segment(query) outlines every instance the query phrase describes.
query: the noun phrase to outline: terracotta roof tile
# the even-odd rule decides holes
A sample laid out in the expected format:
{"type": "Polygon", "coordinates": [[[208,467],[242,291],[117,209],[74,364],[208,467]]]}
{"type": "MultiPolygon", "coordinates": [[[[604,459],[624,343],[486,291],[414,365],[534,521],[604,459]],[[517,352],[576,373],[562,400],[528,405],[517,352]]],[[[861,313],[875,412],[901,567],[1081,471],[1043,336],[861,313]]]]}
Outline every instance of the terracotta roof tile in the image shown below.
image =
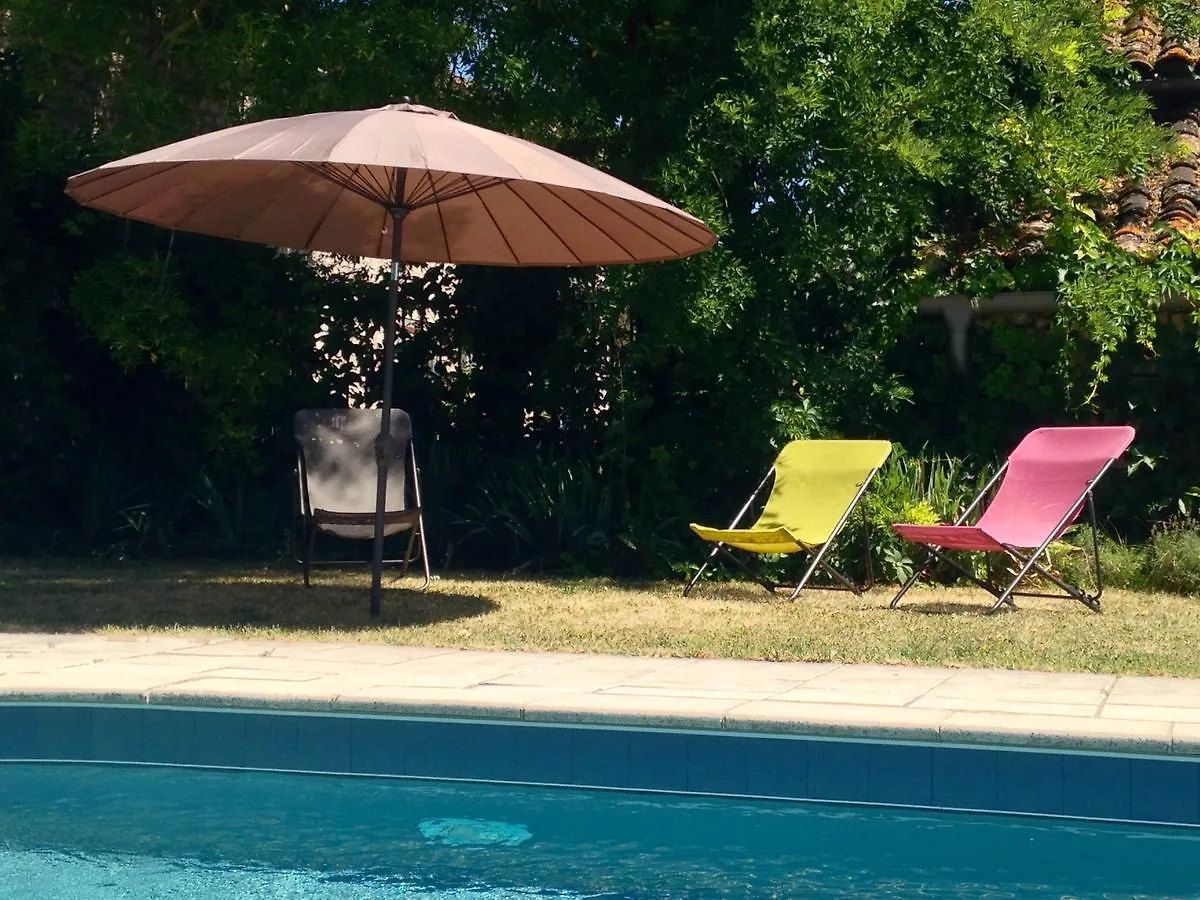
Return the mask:
{"type": "Polygon", "coordinates": [[[1169,126],[1179,137],[1185,153],[1180,157],[1173,159],[1166,167],[1143,180],[1126,184],[1117,194],[1115,215],[1111,219],[1115,226],[1114,238],[1125,250],[1136,251],[1152,238],[1155,226],[1167,226],[1185,234],[1200,236],[1200,99],[1187,104],[1176,106],[1168,114],[1169,126]]]}
{"type": "MultiPolygon", "coordinates": [[[[1155,120],[1175,133],[1182,148],[1179,156],[1142,179],[1107,184],[1103,191],[1105,201],[1100,220],[1123,250],[1134,253],[1151,248],[1154,242],[1164,239],[1162,228],[1169,228],[1200,241],[1200,43],[1182,40],[1167,32],[1151,16],[1129,15],[1127,2],[1108,0],[1110,7],[1118,9],[1120,25],[1109,34],[1106,44],[1115,52],[1121,52],[1142,75],[1142,85],[1155,103],[1155,120]],[[1169,85],[1168,90],[1152,90],[1151,85],[1169,85]]],[[[1053,223],[1045,214],[1028,218],[1020,224],[1010,248],[1000,252],[1009,264],[1044,251],[1053,223]]],[[[936,268],[956,269],[943,246],[927,250],[927,262],[936,268]]],[[[1194,1],[1200,13],[1200,0],[1194,1]]]]}
{"type": "MultiPolygon", "coordinates": [[[[1126,0],[1109,0],[1109,11],[1115,11],[1121,23],[1110,36],[1109,47],[1123,54],[1142,79],[1142,86],[1155,101],[1155,119],[1177,134],[1183,154],[1143,180],[1128,182],[1115,191],[1107,214],[1116,243],[1134,253],[1158,238],[1157,229],[1165,225],[1186,234],[1200,236],[1200,62],[1200,42],[1185,39],[1167,29],[1151,15],[1130,13],[1126,0]]],[[[1199,12],[1200,0],[1195,0],[1199,12]]]]}
{"type": "Polygon", "coordinates": [[[1147,75],[1152,74],[1158,57],[1162,39],[1162,30],[1158,23],[1150,19],[1141,17],[1129,17],[1125,22],[1116,42],[1118,48],[1134,68],[1147,75]]]}
{"type": "MultiPolygon", "coordinates": [[[[1131,66],[1145,77],[1156,78],[1193,78],[1197,77],[1196,66],[1200,59],[1200,42],[1182,37],[1168,30],[1152,16],[1139,13],[1127,13],[1110,42],[1116,50],[1124,54],[1131,66]]],[[[1111,5],[1120,13],[1128,10],[1128,4],[1115,2],[1111,5]]]]}

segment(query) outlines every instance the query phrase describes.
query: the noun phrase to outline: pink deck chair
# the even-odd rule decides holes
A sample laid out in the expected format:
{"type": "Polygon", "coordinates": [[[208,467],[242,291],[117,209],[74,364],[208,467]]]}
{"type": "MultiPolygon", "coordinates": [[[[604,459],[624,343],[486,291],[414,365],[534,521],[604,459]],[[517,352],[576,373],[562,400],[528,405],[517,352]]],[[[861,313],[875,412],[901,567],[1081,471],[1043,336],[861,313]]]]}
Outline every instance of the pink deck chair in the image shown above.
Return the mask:
{"type": "Polygon", "coordinates": [[[1129,426],[1042,427],[1029,433],[962,515],[951,525],[894,524],[893,529],[904,539],[928,546],[930,555],[892,598],[893,609],[935,558],[942,559],[997,598],[988,613],[1006,604],[1015,607],[1013,596],[1062,596],[1016,591],[1019,584],[1035,571],[1094,611],[1099,612],[1102,584],[1092,488],[1130,444],[1136,432],[1129,426]],[[1096,589],[1093,595],[1076,585],[1069,584],[1038,562],[1049,546],[1073,524],[1086,505],[1091,526],[1095,564],[1096,589]],[[1003,553],[1019,564],[1019,571],[1009,584],[1002,586],[982,580],[943,552],[953,550],[1003,553]],[[996,493],[974,525],[964,524],[998,482],[996,493]]]}

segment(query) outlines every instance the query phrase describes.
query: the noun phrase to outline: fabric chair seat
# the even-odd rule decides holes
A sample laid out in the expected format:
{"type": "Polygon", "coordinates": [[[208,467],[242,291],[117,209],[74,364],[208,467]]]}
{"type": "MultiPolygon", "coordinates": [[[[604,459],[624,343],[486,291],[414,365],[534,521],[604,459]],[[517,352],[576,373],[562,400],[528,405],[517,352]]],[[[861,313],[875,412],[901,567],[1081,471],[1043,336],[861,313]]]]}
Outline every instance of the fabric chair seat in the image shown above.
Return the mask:
{"type": "Polygon", "coordinates": [[[787,529],[782,527],[770,528],[724,529],[711,528],[692,523],[689,528],[705,541],[722,543],[744,551],[769,554],[787,554],[799,552],[808,547],[787,529]]]}
{"type": "Polygon", "coordinates": [[[898,524],[892,526],[894,531],[909,541],[949,549],[972,551],[1005,552],[1005,547],[977,526],[945,525],[920,525],[898,524]]]}

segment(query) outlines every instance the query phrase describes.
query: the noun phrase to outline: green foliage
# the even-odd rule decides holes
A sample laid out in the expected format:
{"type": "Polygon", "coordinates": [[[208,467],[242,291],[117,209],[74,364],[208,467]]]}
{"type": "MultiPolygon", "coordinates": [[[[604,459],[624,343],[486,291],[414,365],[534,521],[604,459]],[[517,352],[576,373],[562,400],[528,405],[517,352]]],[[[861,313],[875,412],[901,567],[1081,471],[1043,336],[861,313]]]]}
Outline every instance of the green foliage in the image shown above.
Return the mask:
{"type": "MultiPolygon", "coordinates": [[[[1175,238],[1144,260],[1121,254],[1102,228],[1105,196],[1174,152],[1126,64],[1103,40],[1115,11],[1087,0],[744,0],[416,4],[167,0],[154,4],[11,0],[0,50],[0,280],[0,415],[11,428],[0,449],[0,490],[28,521],[0,523],[10,548],[127,554],[269,552],[286,530],[291,411],[378,396],[380,354],[365,336],[378,329],[384,285],[373,275],[332,273],[268,249],[166,232],[82,210],[61,194],[67,175],[120,155],[240,121],[413,98],[551,146],[689,208],[722,234],[714,251],[677,264],[573,272],[434,268],[405,282],[400,303],[405,317],[394,400],[413,414],[427,473],[433,556],[462,564],[659,573],[678,570],[698,553],[685,524],[727,506],[784,440],[825,435],[880,436],[927,450],[889,463],[869,511],[889,578],[909,565],[886,519],[953,518],[983,468],[1033,425],[1079,419],[1083,399],[1105,420],[1137,419],[1147,463],[1120,481],[1111,506],[1123,526],[1146,533],[1198,483],[1176,435],[1200,417],[1195,338],[1157,327],[1163,295],[1197,298],[1192,248],[1175,238]],[[972,377],[963,378],[911,314],[917,298],[937,293],[987,294],[1008,289],[1061,291],[1063,309],[1052,333],[1002,325],[972,338],[972,377]],[[1035,218],[1052,224],[1040,258],[1015,253],[1019,225],[1035,218]],[[1150,347],[1177,380],[1177,395],[1145,378],[1150,347]]],[[[1195,10],[1180,0],[1153,5],[1176,30],[1194,34],[1195,10]]]]}
{"type": "Polygon", "coordinates": [[[1145,563],[1143,547],[1128,545],[1117,539],[1109,537],[1102,537],[1099,546],[1103,577],[1108,585],[1113,587],[1134,590],[1140,590],[1146,587],[1144,576],[1145,563]]]}
{"type": "Polygon", "coordinates": [[[1139,15],[1155,17],[1161,22],[1168,33],[1184,38],[1197,39],[1200,35],[1200,18],[1193,0],[1130,0],[1126,3],[1119,0],[1105,0],[1106,16],[1115,22],[1127,17],[1139,15]]]}
{"type": "Polygon", "coordinates": [[[939,524],[939,518],[928,501],[920,500],[915,502],[905,502],[893,513],[881,516],[876,513],[872,515],[869,524],[873,533],[873,550],[879,562],[878,578],[884,582],[903,583],[913,574],[916,564],[914,554],[919,553],[921,549],[900,538],[891,527],[892,523],[923,525],[939,524]]]}
{"type": "Polygon", "coordinates": [[[1130,340],[1145,352],[1154,352],[1161,308],[1168,299],[1193,304],[1200,303],[1200,276],[1193,247],[1179,235],[1167,235],[1151,255],[1135,256],[1120,249],[1089,220],[1076,225],[1081,237],[1076,253],[1080,260],[1062,288],[1059,321],[1070,337],[1060,363],[1066,373],[1077,368],[1082,345],[1090,347],[1090,376],[1082,403],[1093,404],[1121,345],[1130,340]]]}
{"type": "Polygon", "coordinates": [[[1200,530],[1194,520],[1171,520],[1157,528],[1145,550],[1143,588],[1191,596],[1200,596],[1200,530]]]}
{"type": "MultiPolygon", "coordinates": [[[[1111,536],[1101,536],[1099,546],[1105,586],[1144,592],[1158,592],[1200,597],[1200,529],[1193,519],[1176,518],[1168,520],[1156,528],[1148,541],[1142,545],[1132,545],[1111,536]]],[[[1089,543],[1078,548],[1078,552],[1062,559],[1061,572],[1069,579],[1093,579],[1091,549],[1089,543]]]]}
{"type": "MultiPolygon", "coordinates": [[[[961,459],[933,454],[925,447],[918,455],[911,455],[899,446],[895,446],[892,454],[876,476],[864,501],[866,522],[877,568],[877,577],[888,582],[902,582],[911,575],[915,564],[914,556],[922,555],[921,549],[899,537],[891,527],[893,523],[934,524],[955,521],[984,486],[991,473],[987,470],[975,472],[961,459]]],[[[838,546],[839,562],[862,577],[861,549],[863,542],[861,518],[855,515],[838,546]]]]}
{"type": "Polygon", "coordinates": [[[582,460],[569,460],[550,453],[514,459],[492,459],[487,471],[481,476],[461,519],[452,524],[462,533],[461,544],[468,549],[473,542],[485,541],[488,549],[481,552],[493,563],[520,570],[547,571],[566,569],[577,573],[608,568],[616,541],[616,525],[611,497],[602,480],[602,474],[582,460]]]}
{"type": "Polygon", "coordinates": [[[277,477],[263,481],[235,478],[228,484],[221,484],[207,471],[201,470],[187,495],[188,505],[177,515],[186,516],[194,532],[181,535],[187,542],[192,553],[199,551],[203,556],[269,558],[279,555],[281,549],[287,546],[286,506],[278,501],[285,495],[283,483],[286,479],[286,472],[279,472],[277,477]]]}

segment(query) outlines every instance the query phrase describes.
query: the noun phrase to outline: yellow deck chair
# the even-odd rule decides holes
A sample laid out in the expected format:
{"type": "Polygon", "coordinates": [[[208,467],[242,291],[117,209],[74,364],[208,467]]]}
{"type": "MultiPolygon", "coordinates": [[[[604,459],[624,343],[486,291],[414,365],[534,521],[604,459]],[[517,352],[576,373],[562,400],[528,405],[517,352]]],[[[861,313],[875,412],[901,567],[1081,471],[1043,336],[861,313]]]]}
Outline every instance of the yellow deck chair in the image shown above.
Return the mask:
{"type": "Polygon", "coordinates": [[[870,482],[891,451],[891,442],[880,440],[798,440],[786,444],[759,485],[727,529],[691,524],[691,529],[704,540],[716,546],[684,590],[685,597],[718,555],[723,553],[772,593],[783,587],[751,569],[732,549],[751,554],[779,554],[804,553],[812,559],[788,600],[794,600],[820,566],[833,576],[841,586],[857,594],[874,584],[868,535],[866,584],[856,584],[835,570],[824,558],[868,488],[870,482]],[[770,484],[770,493],[757,520],[749,527],[737,527],[770,484]]]}

